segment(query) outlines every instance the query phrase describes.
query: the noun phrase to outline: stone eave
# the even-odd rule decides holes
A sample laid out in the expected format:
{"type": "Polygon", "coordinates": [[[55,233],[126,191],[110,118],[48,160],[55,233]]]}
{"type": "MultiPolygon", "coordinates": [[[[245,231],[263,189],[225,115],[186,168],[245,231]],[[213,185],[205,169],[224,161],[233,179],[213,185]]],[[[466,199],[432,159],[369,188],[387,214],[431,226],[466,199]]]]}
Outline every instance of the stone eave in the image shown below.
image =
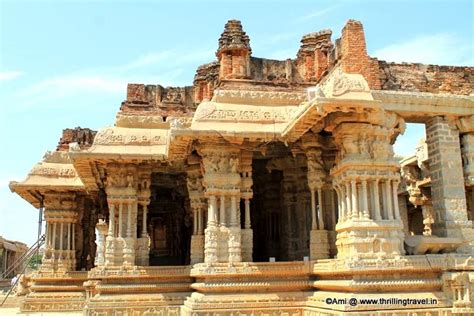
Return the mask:
{"type": "Polygon", "coordinates": [[[296,115],[290,123],[284,129],[281,134],[282,138],[290,142],[295,142],[314,126],[321,122],[324,117],[334,112],[341,112],[345,113],[354,112],[354,113],[363,112],[369,109],[377,110],[380,106],[380,102],[376,100],[352,99],[336,98],[316,97],[309,101],[304,103],[300,106],[296,115]]]}
{"type": "MultiPolygon", "coordinates": [[[[279,132],[244,131],[218,130],[197,130],[190,129],[186,130],[178,130],[174,131],[172,135],[176,140],[183,139],[204,140],[215,139],[224,139],[229,141],[233,141],[241,143],[245,140],[256,140],[264,142],[268,141],[279,140],[281,139],[279,132]]],[[[170,151],[173,146],[173,144],[170,144],[170,151]]]]}
{"type": "Polygon", "coordinates": [[[436,116],[441,116],[460,117],[474,114],[474,95],[469,96],[449,94],[438,94],[423,92],[391,91],[390,90],[372,90],[371,93],[375,99],[381,101],[382,105],[385,110],[392,111],[398,114],[410,122],[418,122],[422,123],[431,117],[436,116]]]}
{"type": "Polygon", "coordinates": [[[41,197],[45,192],[56,191],[60,192],[71,191],[81,192],[85,190],[84,184],[75,169],[69,156],[69,152],[61,151],[55,151],[51,152],[47,152],[41,161],[34,165],[24,181],[19,182],[15,181],[10,182],[9,187],[11,191],[18,194],[24,199],[36,207],[40,206],[41,197]]]}
{"type": "MultiPolygon", "coordinates": [[[[63,181],[54,181],[55,179],[48,179],[46,183],[36,183],[28,182],[30,183],[12,181],[9,185],[10,191],[15,193],[31,204],[36,208],[39,208],[41,205],[42,196],[47,192],[85,192],[85,188],[78,176],[73,181],[77,183],[66,183],[63,181]]],[[[64,180],[63,178],[58,180],[64,180]]]]}
{"type": "Polygon", "coordinates": [[[128,161],[133,161],[137,162],[154,160],[152,161],[161,161],[166,160],[168,154],[164,153],[153,153],[155,150],[162,149],[161,146],[136,146],[127,145],[123,146],[114,146],[114,148],[108,148],[105,150],[96,150],[89,152],[74,152],[70,155],[73,160],[75,166],[75,162],[85,158],[90,159],[95,159],[107,162],[128,161]]]}

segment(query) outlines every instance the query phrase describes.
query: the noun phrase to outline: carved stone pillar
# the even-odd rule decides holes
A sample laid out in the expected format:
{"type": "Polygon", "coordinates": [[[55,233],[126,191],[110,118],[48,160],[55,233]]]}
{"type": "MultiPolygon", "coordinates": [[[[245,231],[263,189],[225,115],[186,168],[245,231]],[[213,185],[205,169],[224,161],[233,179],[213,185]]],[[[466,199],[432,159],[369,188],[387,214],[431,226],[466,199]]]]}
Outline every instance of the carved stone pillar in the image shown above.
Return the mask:
{"type": "Polygon", "coordinates": [[[96,266],[103,266],[105,263],[105,242],[108,230],[108,226],[106,222],[102,219],[99,219],[99,221],[96,225],[97,235],[98,233],[97,239],[97,243],[95,263],[96,266]]]}
{"type": "Polygon", "coordinates": [[[250,201],[253,197],[253,192],[252,188],[253,184],[252,173],[252,152],[248,151],[242,151],[241,154],[240,164],[241,176],[241,196],[244,201],[244,228],[241,232],[242,236],[242,261],[247,262],[252,262],[253,254],[253,231],[251,227],[251,218],[250,201]]]}
{"type": "MultiPolygon", "coordinates": [[[[346,216],[340,217],[336,226],[337,238],[338,258],[362,258],[393,257],[403,254],[403,237],[402,224],[398,206],[397,189],[399,178],[399,164],[393,156],[392,141],[397,132],[392,127],[363,123],[343,122],[333,129],[333,134],[339,151],[335,166],[331,171],[333,178],[334,186],[346,191],[339,194],[339,203],[343,204],[345,198],[346,203],[344,207],[346,216]]],[[[394,118],[385,112],[388,122],[395,122],[394,118]]]]}
{"type": "Polygon", "coordinates": [[[438,236],[443,237],[450,237],[461,238],[469,242],[457,250],[461,252],[471,252],[473,247],[474,232],[472,228],[472,222],[468,220],[467,211],[465,189],[465,185],[461,155],[461,146],[459,136],[459,130],[454,123],[443,117],[435,117],[426,122],[426,131],[428,150],[428,155],[431,177],[431,189],[433,209],[437,218],[433,226],[433,233],[438,236]]]}
{"type": "Polygon", "coordinates": [[[294,167],[294,161],[292,161],[287,165],[283,165],[283,207],[284,209],[283,220],[286,224],[282,241],[284,244],[282,248],[286,250],[288,260],[296,260],[296,255],[294,247],[297,237],[296,225],[297,219],[297,211],[296,209],[297,205],[296,200],[297,198],[296,193],[297,171],[294,167]]]}
{"type": "Polygon", "coordinates": [[[106,247],[105,264],[108,266],[132,266],[136,264],[137,229],[138,197],[137,193],[138,183],[137,171],[136,166],[129,164],[109,164],[107,167],[107,184],[106,191],[109,210],[109,226],[108,235],[106,238],[106,247]]]}
{"type": "Polygon", "coordinates": [[[138,171],[138,188],[137,192],[138,200],[137,211],[140,213],[137,213],[137,219],[141,216],[140,218],[141,220],[139,224],[137,220],[134,223],[134,227],[135,231],[139,226],[140,230],[137,232],[140,237],[137,238],[136,245],[136,265],[147,266],[149,265],[149,243],[150,239],[148,235],[147,228],[148,207],[150,203],[150,197],[151,193],[150,189],[151,181],[151,169],[140,165],[140,169],[138,171]]]}
{"type": "Polygon", "coordinates": [[[190,264],[192,264],[204,262],[204,236],[202,233],[202,222],[203,220],[202,215],[206,207],[203,184],[202,181],[202,176],[200,164],[200,158],[195,155],[191,155],[187,161],[188,166],[186,170],[187,172],[187,186],[190,202],[191,209],[193,214],[193,232],[191,239],[190,264]]]}
{"type": "Polygon", "coordinates": [[[204,195],[208,200],[208,220],[205,232],[205,250],[204,261],[207,263],[218,262],[238,262],[242,261],[241,228],[238,219],[240,219],[238,202],[241,197],[241,177],[239,173],[240,163],[240,150],[234,147],[220,143],[207,143],[198,145],[198,151],[202,158],[204,195]],[[226,226],[217,227],[218,202],[218,198],[223,198],[226,218],[226,226]],[[227,248],[222,247],[227,243],[227,248]]]}
{"type": "Polygon", "coordinates": [[[465,185],[467,187],[474,187],[474,115],[469,116],[461,118],[457,121],[457,124],[461,134],[461,152],[465,185]]]}
{"type": "Polygon", "coordinates": [[[310,259],[320,259],[329,258],[328,232],[325,228],[324,215],[326,213],[325,206],[323,199],[323,188],[325,185],[327,174],[324,168],[322,156],[322,146],[321,141],[316,135],[310,134],[306,134],[302,140],[303,147],[305,151],[307,159],[308,175],[307,174],[309,188],[311,193],[311,207],[312,221],[310,236],[310,259]]]}
{"type": "Polygon", "coordinates": [[[71,193],[52,193],[45,195],[45,204],[46,236],[49,236],[46,243],[42,261],[42,265],[40,269],[44,271],[69,271],[74,270],[76,266],[74,233],[75,226],[78,222],[79,217],[75,200],[75,195],[71,193]]]}

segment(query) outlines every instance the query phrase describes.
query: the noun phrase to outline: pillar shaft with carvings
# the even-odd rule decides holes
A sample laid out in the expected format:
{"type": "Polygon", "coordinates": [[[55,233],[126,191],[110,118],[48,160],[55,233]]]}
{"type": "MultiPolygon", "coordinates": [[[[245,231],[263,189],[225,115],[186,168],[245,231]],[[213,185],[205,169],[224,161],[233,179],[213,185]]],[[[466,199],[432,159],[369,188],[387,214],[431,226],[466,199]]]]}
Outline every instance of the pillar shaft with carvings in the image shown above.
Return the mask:
{"type": "Polygon", "coordinates": [[[192,264],[204,262],[204,235],[202,229],[203,216],[204,212],[207,208],[204,195],[204,190],[202,180],[202,176],[200,164],[200,158],[192,154],[187,161],[188,166],[187,169],[187,186],[192,214],[193,222],[193,232],[191,239],[190,264],[192,264]]]}
{"type": "Polygon", "coordinates": [[[148,208],[150,203],[150,197],[151,193],[150,189],[151,181],[151,169],[148,167],[140,166],[138,173],[138,185],[137,189],[138,205],[137,221],[134,224],[135,229],[140,229],[137,231],[138,237],[136,243],[136,265],[147,266],[149,265],[149,257],[150,247],[149,249],[150,240],[147,229],[148,208]]]}
{"type": "Polygon", "coordinates": [[[251,216],[250,201],[253,197],[253,192],[252,187],[253,183],[252,176],[252,151],[242,151],[240,158],[241,184],[241,197],[244,201],[244,227],[241,232],[242,238],[242,261],[247,262],[251,262],[253,255],[253,231],[251,227],[251,216]]]}
{"type": "Polygon", "coordinates": [[[46,271],[69,271],[74,270],[76,266],[75,250],[75,232],[79,217],[74,194],[70,193],[62,193],[58,192],[45,195],[45,205],[46,235],[47,237],[42,262],[41,270],[46,271]]]}
{"type": "Polygon", "coordinates": [[[325,229],[324,216],[326,212],[323,197],[325,183],[327,176],[324,166],[322,156],[322,139],[317,135],[309,133],[302,137],[302,143],[307,159],[308,175],[307,173],[308,184],[311,194],[311,212],[312,216],[311,221],[310,244],[310,259],[320,259],[329,258],[328,231],[325,229]]]}
{"type": "Polygon", "coordinates": [[[107,167],[107,182],[106,191],[109,210],[108,227],[108,234],[106,238],[105,265],[110,266],[132,266],[136,265],[137,230],[138,202],[138,185],[137,166],[129,164],[109,164],[107,167]]]}
{"type": "MultiPolygon", "coordinates": [[[[359,258],[392,257],[403,254],[403,238],[402,223],[398,205],[397,191],[399,180],[399,166],[393,154],[392,141],[396,132],[392,127],[368,123],[342,122],[332,132],[339,151],[335,166],[331,171],[333,182],[339,193],[338,202],[342,209],[336,228],[337,232],[337,238],[338,258],[359,258]]],[[[382,112],[389,124],[394,124],[397,120],[396,116],[382,112]]]]}
{"type": "Polygon", "coordinates": [[[204,195],[208,201],[208,220],[205,232],[204,260],[206,263],[221,262],[238,262],[242,261],[241,227],[239,220],[240,216],[238,213],[240,209],[238,203],[240,202],[241,194],[240,155],[240,150],[232,146],[224,144],[209,143],[199,144],[198,151],[202,158],[204,195]],[[222,215],[226,217],[219,222],[217,221],[220,211],[221,205],[222,215]],[[220,204],[221,199],[225,202],[220,204]]]}

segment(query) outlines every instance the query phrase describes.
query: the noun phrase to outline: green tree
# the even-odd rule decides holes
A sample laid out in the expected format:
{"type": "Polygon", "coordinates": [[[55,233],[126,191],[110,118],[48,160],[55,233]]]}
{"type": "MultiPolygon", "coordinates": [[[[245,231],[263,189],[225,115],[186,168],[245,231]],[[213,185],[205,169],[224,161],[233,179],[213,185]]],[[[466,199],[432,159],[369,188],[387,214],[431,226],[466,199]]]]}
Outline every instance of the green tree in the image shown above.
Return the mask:
{"type": "Polygon", "coordinates": [[[28,263],[28,268],[33,269],[37,269],[41,263],[42,261],[42,255],[40,254],[34,254],[31,259],[28,263]]]}

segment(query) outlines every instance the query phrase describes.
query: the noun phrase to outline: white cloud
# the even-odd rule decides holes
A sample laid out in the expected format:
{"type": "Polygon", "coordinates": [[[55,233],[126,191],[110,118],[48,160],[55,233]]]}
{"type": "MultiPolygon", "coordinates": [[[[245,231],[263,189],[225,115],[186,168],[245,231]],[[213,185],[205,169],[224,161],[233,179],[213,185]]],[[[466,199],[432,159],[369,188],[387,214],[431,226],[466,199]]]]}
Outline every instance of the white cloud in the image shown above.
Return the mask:
{"type": "Polygon", "coordinates": [[[0,72],[0,81],[5,81],[12,80],[22,75],[23,73],[20,71],[4,71],[0,72]]]}
{"type": "Polygon", "coordinates": [[[20,92],[24,96],[28,96],[41,94],[47,91],[54,93],[54,95],[59,96],[67,95],[75,90],[80,93],[89,92],[121,92],[124,88],[123,81],[118,78],[109,78],[98,75],[65,75],[43,80],[20,92]]]}
{"type": "Polygon", "coordinates": [[[306,22],[313,19],[323,16],[337,8],[336,6],[332,6],[334,7],[330,7],[315,11],[309,13],[296,19],[295,21],[298,22],[306,22]]]}
{"type": "Polygon", "coordinates": [[[127,83],[161,84],[165,86],[178,86],[192,84],[192,77],[184,79],[185,67],[196,67],[205,62],[211,62],[214,58],[213,50],[207,49],[181,54],[171,50],[159,52],[151,52],[118,66],[96,69],[89,69],[79,72],[67,74],[62,74],[36,82],[25,88],[15,92],[13,97],[21,99],[16,102],[20,107],[42,106],[42,108],[49,107],[54,107],[58,100],[75,96],[88,97],[93,98],[92,94],[125,95],[127,83]]]}
{"type": "Polygon", "coordinates": [[[474,56],[472,48],[472,42],[468,40],[462,39],[459,35],[448,33],[440,33],[436,34],[420,36],[375,50],[371,55],[379,59],[394,62],[414,62],[428,64],[451,65],[473,65],[474,61],[474,56]]]}
{"type": "Polygon", "coordinates": [[[162,62],[169,60],[173,55],[172,51],[163,51],[161,52],[155,52],[146,54],[132,61],[131,62],[119,67],[119,69],[126,71],[153,65],[162,62]]]}

